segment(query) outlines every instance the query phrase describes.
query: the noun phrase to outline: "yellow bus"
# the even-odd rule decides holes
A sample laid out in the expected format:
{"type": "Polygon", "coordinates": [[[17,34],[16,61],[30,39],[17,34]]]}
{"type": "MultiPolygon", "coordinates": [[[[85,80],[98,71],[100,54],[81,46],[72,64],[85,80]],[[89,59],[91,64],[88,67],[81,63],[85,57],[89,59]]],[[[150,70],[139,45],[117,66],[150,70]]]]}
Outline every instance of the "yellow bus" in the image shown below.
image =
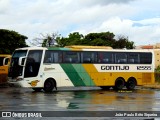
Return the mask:
{"type": "Polygon", "coordinates": [[[98,86],[104,89],[109,89],[111,86],[115,89],[120,90],[126,87],[128,89],[134,89],[136,85],[154,84],[155,81],[154,74],[155,65],[154,60],[154,52],[151,50],[118,50],[110,49],[103,47],[90,47],[86,46],[82,47],[74,46],[69,46],[64,48],[58,48],[52,47],[48,48],[40,47],[34,47],[20,48],[15,50],[12,56],[11,64],[9,72],[9,83],[23,87],[28,87],[34,89],[35,91],[39,91],[42,89],[47,92],[51,92],[53,89],[57,89],[58,87],[67,86],[98,86]]]}
{"type": "Polygon", "coordinates": [[[1,54],[0,55],[0,84],[4,84],[7,83],[8,70],[9,62],[10,64],[11,55],[1,54]]]}

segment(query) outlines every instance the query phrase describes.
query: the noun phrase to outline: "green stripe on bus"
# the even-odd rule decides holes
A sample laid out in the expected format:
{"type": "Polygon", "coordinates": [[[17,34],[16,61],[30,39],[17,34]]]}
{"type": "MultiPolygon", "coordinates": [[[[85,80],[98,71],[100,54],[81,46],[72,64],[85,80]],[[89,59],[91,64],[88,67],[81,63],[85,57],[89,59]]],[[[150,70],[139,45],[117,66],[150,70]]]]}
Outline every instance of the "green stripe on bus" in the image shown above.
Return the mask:
{"type": "Polygon", "coordinates": [[[78,74],[81,78],[87,87],[88,86],[95,86],[95,84],[91,79],[91,78],[87,72],[82,65],[83,64],[73,64],[74,69],[76,70],[78,74]]]}
{"type": "Polygon", "coordinates": [[[72,65],[73,64],[60,64],[63,69],[72,82],[74,86],[85,86],[85,84],[77,72],[72,65]]]}

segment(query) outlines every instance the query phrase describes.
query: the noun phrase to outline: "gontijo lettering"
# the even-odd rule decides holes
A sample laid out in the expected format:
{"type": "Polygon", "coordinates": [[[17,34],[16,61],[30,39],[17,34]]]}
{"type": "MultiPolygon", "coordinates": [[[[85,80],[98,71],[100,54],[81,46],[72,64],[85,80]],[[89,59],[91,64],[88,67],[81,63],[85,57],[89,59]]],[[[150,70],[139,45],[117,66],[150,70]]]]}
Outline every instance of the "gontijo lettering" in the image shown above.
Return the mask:
{"type": "Polygon", "coordinates": [[[102,67],[101,65],[101,70],[129,70],[129,66],[107,66],[103,65],[102,67]]]}

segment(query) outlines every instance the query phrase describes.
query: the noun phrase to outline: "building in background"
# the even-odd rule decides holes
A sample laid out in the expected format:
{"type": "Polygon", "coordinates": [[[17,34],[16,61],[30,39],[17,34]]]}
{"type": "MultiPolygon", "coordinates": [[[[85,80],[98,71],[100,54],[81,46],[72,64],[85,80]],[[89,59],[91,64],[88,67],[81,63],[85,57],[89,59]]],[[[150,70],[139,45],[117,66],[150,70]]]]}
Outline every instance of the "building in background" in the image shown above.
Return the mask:
{"type": "Polygon", "coordinates": [[[155,54],[155,67],[158,67],[160,64],[160,43],[158,43],[154,45],[145,45],[137,46],[136,49],[153,49],[155,54]]]}

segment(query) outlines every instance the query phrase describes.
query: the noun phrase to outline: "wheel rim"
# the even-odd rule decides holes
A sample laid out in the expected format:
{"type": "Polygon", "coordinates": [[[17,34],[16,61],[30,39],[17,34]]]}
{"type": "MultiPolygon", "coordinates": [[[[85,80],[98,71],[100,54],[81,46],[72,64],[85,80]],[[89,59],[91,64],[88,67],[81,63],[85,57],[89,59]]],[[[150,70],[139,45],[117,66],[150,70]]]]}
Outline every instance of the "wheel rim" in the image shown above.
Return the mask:
{"type": "Polygon", "coordinates": [[[116,84],[116,88],[118,89],[122,89],[124,87],[124,83],[123,79],[117,79],[116,84]]]}
{"type": "Polygon", "coordinates": [[[53,81],[49,80],[45,82],[44,87],[44,91],[49,92],[51,92],[53,90],[54,86],[54,85],[53,81]]]}
{"type": "Polygon", "coordinates": [[[135,87],[135,82],[133,80],[129,80],[131,81],[128,81],[128,88],[130,89],[134,89],[135,87]]]}
{"type": "Polygon", "coordinates": [[[52,82],[47,82],[45,85],[46,88],[50,88],[52,86],[51,83],[52,82]]]}

